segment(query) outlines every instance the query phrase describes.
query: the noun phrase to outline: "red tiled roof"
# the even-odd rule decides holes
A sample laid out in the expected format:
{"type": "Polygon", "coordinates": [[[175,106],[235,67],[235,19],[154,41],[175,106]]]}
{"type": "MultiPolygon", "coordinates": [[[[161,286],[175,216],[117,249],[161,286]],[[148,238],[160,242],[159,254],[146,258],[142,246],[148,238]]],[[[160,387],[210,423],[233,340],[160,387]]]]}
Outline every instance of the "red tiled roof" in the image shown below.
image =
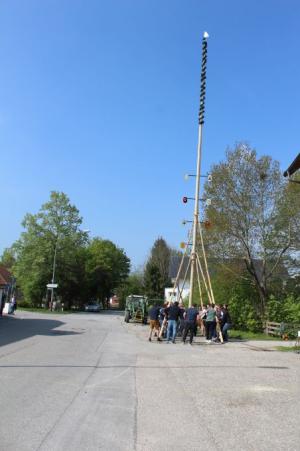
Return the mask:
{"type": "Polygon", "coordinates": [[[11,274],[4,266],[0,266],[0,285],[6,285],[10,284],[11,280],[11,274]]]}

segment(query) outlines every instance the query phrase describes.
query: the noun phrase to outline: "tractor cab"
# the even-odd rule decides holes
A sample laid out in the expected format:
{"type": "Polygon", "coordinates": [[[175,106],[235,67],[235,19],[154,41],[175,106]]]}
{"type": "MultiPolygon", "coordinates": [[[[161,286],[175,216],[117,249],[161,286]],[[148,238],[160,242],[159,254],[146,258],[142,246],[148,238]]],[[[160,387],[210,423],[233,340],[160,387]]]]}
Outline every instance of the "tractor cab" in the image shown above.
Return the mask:
{"type": "Polygon", "coordinates": [[[143,324],[147,324],[148,310],[148,300],[146,296],[140,295],[130,295],[126,298],[125,315],[124,319],[127,323],[131,320],[138,322],[142,322],[143,324]]]}

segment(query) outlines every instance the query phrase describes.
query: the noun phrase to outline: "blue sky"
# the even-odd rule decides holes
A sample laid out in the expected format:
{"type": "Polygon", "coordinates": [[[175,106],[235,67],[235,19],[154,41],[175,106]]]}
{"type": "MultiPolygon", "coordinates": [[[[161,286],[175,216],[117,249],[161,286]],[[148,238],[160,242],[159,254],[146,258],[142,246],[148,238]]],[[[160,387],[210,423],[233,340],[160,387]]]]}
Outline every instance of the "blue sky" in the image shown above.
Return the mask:
{"type": "Polygon", "coordinates": [[[299,35],[300,4],[297,0],[228,1],[176,0],[18,0],[2,0],[0,4],[0,156],[1,220],[0,253],[17,239],[22,231],[21,222],[27,212],[36,213],[42,204],[47,201],[51,190],[64,191],[84,218],[83,228],[91,229],[91,235],[110,239],[123,248],[132,261],[133,268],[143,264],[155,239],[162,235],[170,245],[178,248],[188,231],[181,225],[182,219],[192,216],[192,204],[182,205],[182,195],[194,195],[193,180],[185,183],[183,175],[195,170],[197,140],[197,120],[201,58],[201,40],[204,29],[209,31],[207,77],[206,116],[204,131],[202,173],[208,172],[211,165],[223,159],[226,148],[245,140],[261,154],[269,154],[279,161],[284,171],[299,151],[300,89],[299,35]]]}

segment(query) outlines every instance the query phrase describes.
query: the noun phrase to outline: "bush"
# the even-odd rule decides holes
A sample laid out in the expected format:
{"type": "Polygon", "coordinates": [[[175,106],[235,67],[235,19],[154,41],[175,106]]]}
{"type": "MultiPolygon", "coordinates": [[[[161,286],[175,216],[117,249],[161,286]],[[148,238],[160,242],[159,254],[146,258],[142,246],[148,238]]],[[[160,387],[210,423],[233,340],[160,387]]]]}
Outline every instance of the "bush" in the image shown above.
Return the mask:
{"type": "Polygon", "coordinates": [[[17,306],[23,308],[29,308],[33,307],[33,303],[29,302],[28,300],[22,299],[18,301],[17,302],[17,306]]]}
{"type": "Polygon", "coordinates": [[[269,321],[281,322],[297,324],[300,324],[300,298],[296,298],[292,295],[288,295],[285,299],[280,299],[273,297],[275,296],[271,296],[268,302],[267,311],[267,316],[269,321]]]}
{"type": "Polygon", "coordinates": [[[240,329],[249,331],[253,332],[257,332],[262,331],[263,327],[262,320],[254,308],[251,301],[248,299],[242,299],[237,295],[233,295],[228,301],[230,313],[234,329],[240,329]]]}

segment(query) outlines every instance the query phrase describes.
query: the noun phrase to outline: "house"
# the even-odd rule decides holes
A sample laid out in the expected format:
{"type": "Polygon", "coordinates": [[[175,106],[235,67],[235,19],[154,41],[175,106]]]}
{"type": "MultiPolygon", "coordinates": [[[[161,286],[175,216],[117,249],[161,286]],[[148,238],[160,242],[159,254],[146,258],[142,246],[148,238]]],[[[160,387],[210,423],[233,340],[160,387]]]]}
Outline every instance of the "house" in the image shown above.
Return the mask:
{"type": "Polygon", "coordinates": [[[0,314],[2,314],[2,311],[4,307],[5,302],[8,300],[11,294],[13,286],[14,280],[11,273],[3,266],[0,265],[0,314]]]}
{"type": "Polygon", "coordinates": [[[185,257],[183,263],[181,270],[180,276],[177,282],[177,285],[174,289],[174,283],[175,285],[177,275],[181,262],[182,258],[181,256],[173,255],[170,260],[169,273],[169,277],[173,285],[172,287],[165,288],[165,300],[170,301],[179,300],[179,293],[181,293],[181,298],[184,299],[188,297],[190,292],[190,269],[188,272],[185,281],[184,276],[186,273],[189,261],[189,257],[185,257]]]}
{"type": "Polygon", "coordinates": [[[295,159],[291,164],[287,170],[283,172],[284,177],[289,177],[295,173],[296,171],[300,169],[300,152],[295,159]]]}

